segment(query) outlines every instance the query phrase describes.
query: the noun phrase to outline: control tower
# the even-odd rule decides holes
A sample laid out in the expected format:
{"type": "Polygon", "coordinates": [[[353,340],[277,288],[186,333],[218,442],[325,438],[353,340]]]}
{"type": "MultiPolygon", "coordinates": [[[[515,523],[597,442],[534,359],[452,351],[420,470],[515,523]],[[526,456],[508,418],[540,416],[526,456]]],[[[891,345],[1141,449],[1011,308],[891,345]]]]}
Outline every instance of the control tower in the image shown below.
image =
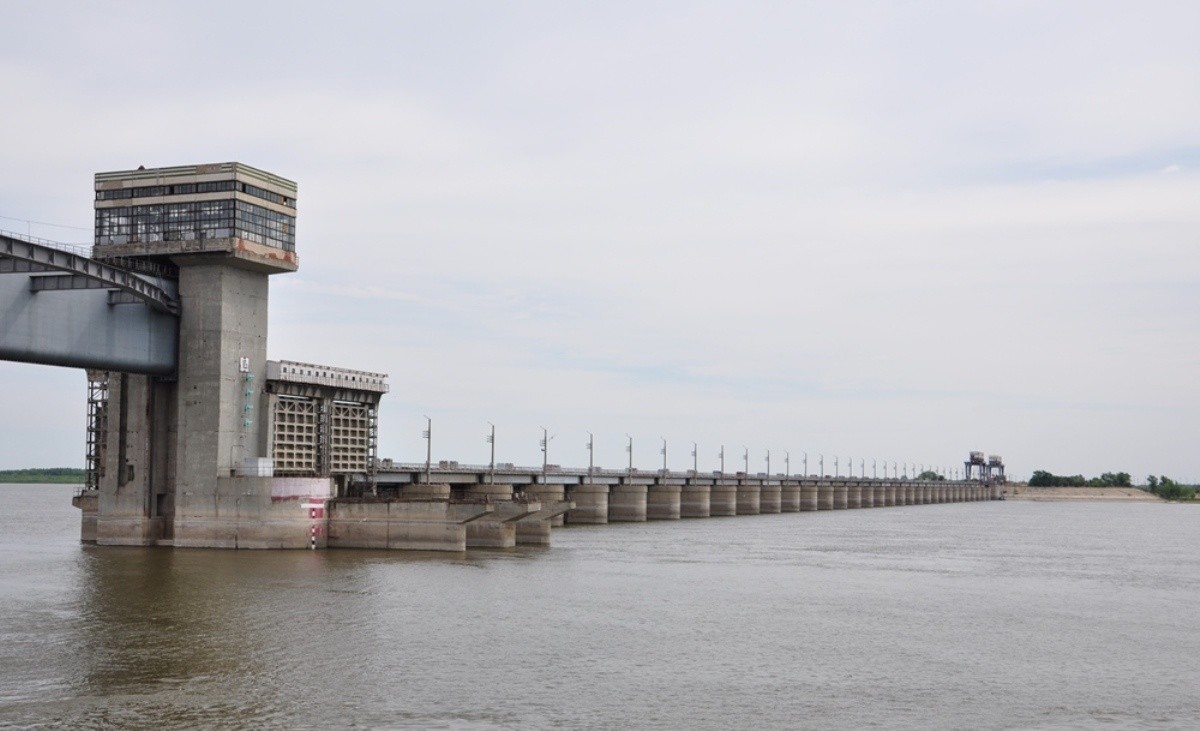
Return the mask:
{"type": "MultiPolygon", "coordinates": [[[[178,367],[173,375],[159,376],[109,372],[89,374],[93,380],[104,378],[107,389],[102,426],[94,426],[96,450],[88,459],[95,467],[94,539],[99,543],[220,547],[286,547],[310,541],[295,499],[320,500],[332,495],[329,469],[294,470],[275,478],[272,455],[281,439],[274,433],[271,408],[281,400],[268,392],[267,343],[269,276],[298,269],[295,247],[296,183],[240,163],[213,164],[104,172],[95,175],[95,259],[112,261],[135,270],[142,263],[177,275],[179,308],[178,367]]],[[[365,374],[378,379],[362,400],[372,411],[385,387],[382,374],[365,374]]],[[[83,537],[88,538],[87,507],[83,537]]]]}

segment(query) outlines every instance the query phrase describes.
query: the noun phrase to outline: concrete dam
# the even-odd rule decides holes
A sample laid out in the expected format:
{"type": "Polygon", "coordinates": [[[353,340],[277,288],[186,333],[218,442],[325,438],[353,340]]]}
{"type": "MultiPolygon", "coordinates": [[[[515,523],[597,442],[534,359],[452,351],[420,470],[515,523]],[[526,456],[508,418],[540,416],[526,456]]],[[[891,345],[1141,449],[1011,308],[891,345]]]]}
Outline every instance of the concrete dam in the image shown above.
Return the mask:
{"type": "Polygon", "coordinates": [[[360,548],[461,551],[474,547],[502,548],[525,544],[548,545],[555,526],[915,505],[996,499],[1004,476],[972,455],[964,475],[978,463],[979,479],[936,481],[731,473],[458,467],[457,463],[399,465],[378,456],[378,405],[389,389],[386,374],[266,358],[269,277],[298,270],[295,231],[296,183],[238,162],[96,173],[94,245],[83,251],[12,234],[0,234],[0,358],[87,370],[86,486],[73,500],[82,513],[81,540],[102,545],[232,548],[360,548]]]}

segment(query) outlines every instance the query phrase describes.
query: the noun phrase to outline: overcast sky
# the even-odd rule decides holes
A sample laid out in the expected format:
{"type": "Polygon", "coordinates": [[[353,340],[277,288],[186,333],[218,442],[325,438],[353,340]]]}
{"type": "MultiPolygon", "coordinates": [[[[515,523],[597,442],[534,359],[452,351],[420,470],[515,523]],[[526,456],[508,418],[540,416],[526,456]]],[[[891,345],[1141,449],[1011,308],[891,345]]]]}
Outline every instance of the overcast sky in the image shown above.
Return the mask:
{"type": "MultiPolygon", "coordinates": [[[[749,447],[752,472],[803,459],[867,459],[960,466],[969,449],[1003,454],[1012,475],[1117,471],[1200,480],[1200,42],[1200,2],[797,3],[555,2],[7,2],[0,27],[0,228],[68,242],[89,241],[94,171],[237,160],[297,180],[299,272],[272,278],[270,357],[387,372],[392,386],[382,410],[380,455],[422,461],[424,413],[434,420],[433,458],[486,464],[488,421],[497,424],[497,460],[540,465],[540,426],[550,428],[550,462],[586,466],[587,431],[594,432],[598,465],[624,466],[626,433],[635,438],[635,465],[655,468],[664,437],[672,469],[689,469],[695,440],[702,470],[714,469],[723,443],[731,471],[749,447]]],[[[85,377],[81,371],[0,362],[0,467],[83,465],[85,377]]]]}

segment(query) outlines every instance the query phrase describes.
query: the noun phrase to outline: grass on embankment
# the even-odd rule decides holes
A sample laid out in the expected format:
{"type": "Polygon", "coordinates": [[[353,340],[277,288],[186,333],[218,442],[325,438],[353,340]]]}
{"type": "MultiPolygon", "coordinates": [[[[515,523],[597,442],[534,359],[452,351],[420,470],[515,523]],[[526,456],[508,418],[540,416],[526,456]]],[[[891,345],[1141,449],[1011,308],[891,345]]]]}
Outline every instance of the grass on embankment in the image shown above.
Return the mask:
{"type": "Polygon", "coordinates": [[[34,468],[36,469],[0,470],[0,484],[12,484],[16,483],[31,484],[80,484],[84,482],[85,476],[85,470],[73,468],[34,468]]]}

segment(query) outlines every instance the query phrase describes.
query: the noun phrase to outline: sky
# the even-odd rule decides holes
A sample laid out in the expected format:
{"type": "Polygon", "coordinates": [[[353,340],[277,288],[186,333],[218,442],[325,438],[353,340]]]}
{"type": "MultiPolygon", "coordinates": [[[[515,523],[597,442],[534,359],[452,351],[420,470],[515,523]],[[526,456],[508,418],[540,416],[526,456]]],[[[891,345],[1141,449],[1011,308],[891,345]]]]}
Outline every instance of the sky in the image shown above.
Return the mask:
{"type": "MultiPolygon", "coordinates": [[[[489,422],[496,424],[497,461],[539,465],[542,428],[548,429],[550,463],[586,467],[588,433],[594,433],[596,465],[623,468],[630,436],[635,467],[653,467],[687,468],[716,469],[724,445],[727,468],[782,469],[817,471],[817,461],[903,463],[960,468],[970,449],[1002,455],[1011,474],[1131,472],[1200,482],[1200,43],[1200,4],[1193,2],[340,2],[5,2],[0,45],[0,228],[70,243],[89,243],[95,171],[239,160],[298,182],[298,272],[272,278],[269,357],[388,373],[391,387],[381,409],[380,455],[423,462],[425,415],[433,421],[432,459],[487,464],[489,422]]],[[[0,362],[0,468],[83,466],[86,377],[78,370],[0,362]]]]}

